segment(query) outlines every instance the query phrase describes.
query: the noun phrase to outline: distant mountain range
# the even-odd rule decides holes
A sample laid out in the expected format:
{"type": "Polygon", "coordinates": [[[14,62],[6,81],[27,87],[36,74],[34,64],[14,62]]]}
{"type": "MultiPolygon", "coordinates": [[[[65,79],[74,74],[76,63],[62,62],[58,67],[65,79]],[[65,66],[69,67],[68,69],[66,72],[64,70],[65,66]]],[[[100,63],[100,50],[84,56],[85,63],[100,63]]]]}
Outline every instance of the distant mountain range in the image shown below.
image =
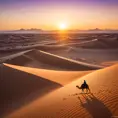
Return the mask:
{"type": "MultiPolygon", "coordinates": [[[[57,33],[60,31],[58,30],[45,30],[33,28],[29,29],[25,29],[13,30],[8,30],[0,31],[0,33],[38,33],[42,34],[49,33],[57,33]]],[[[118,30],[107,29],[101,30],[103,29],[96,28],[96,29],[82,30],[68,30],[65,32],[72,33],[118,33],[118,30]]]]}

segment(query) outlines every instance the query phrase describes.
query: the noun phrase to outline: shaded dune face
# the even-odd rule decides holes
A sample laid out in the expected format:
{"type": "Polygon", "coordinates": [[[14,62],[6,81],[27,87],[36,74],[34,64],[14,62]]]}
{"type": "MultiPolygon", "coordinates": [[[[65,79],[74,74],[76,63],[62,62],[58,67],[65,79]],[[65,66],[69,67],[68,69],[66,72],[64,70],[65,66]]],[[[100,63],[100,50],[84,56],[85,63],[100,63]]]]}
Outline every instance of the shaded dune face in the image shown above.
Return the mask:
{"type": "Polygon", "coordinates": [[[22,66],[26,64],[27,63],[31,62],[32,60],[33,59],[26,57],[28,56],[22,55],[17,57],[16,57],[10,60],[8,60],[5,62],[16,65],[21,65],[22,66]]]}
{"type": "Polygon", "coordinates": [[[12,68],[23,71],[24,72],[29,73],[40,77],[47,78],[45,79],[50,80],[60,84],[64,86],[64,85],[68,84],[73,81],[83,76],[92,72],[94,71],[63,71],[51,70],[41,69],[28,67],[13,65],[4,63],[4,65],[5,65],[12,68]]]}
{"type": "Polygon", "coordinates": [[[37,50],[34,50],[30,51],[26,53],[24,53],[24,54],[17,57],[13,58],[10,60],[5,61],[5,63],[9,63],[10,64],[24,66],[38,68],[52,69],[61,70],[80,70],[84,71],[89,70],[94,70],[102,68],[101,66],[93,65],[89,64],[85,64],[81,62],[79,62],[72,60],[62,57],[49,53],[42,51],[37,50]]]}
{"type": "Polygon", "coordinates": [[[23,105],[27,104],[33,100],[37,98],[35,97],[40,97],[55,89],[62,87],[62,85],[58,83],[54,82],[50,80],[48,80],[42,77],[38,76],[25,72],[12,68],[9,67],[4,65],[1,65],[0,68],[0,116],[1,116],[6,112],[11,112],[13,109],[11,108],[17,108],[23,105]],[[36,93],[38,94],[35,94],[36,93]]]}

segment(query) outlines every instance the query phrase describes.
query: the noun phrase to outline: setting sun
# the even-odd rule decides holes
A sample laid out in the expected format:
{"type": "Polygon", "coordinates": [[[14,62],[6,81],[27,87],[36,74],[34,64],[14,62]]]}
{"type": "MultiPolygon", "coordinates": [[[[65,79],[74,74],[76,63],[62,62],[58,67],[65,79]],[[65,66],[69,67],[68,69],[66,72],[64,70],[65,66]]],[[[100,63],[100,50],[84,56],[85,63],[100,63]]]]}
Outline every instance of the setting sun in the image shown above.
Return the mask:
{"type": "Polygon", "coordinates": [[[59,23],[59,28],[60,30],[64,30],[67,29],[67,25],[65,23],[61,23],[60,25],[59,23]]]}

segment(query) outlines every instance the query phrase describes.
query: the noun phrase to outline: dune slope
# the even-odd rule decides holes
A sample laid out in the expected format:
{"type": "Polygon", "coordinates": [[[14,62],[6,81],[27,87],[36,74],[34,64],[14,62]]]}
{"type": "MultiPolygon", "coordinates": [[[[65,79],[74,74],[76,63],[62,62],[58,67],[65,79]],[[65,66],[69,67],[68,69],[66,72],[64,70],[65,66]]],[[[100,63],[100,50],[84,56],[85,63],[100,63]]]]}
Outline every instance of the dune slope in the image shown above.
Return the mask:
{"type": "Polygon", "coordinates": [[[118,80],[118,65],[116,65],[111,67],[110,67],[96,71],[85,76],[55,91],[45,96],[40,99],[37,99],[37,100],[22,108],[13,112],[13,113],[8,116],[5,117],[7,118],[34,118],[32,117],[38,118],[42,117],[59,118],[109,118],[113,117],[118,116],[118,84],[117,86],[118,80]],[[82,80],[86,80],[90,87],[92,93],[90,94],[81,94],[81,91],[75,87],[78,83],[79,86],[84,81],[82,80]]]}
{"type": "Polygon", "coordinates": [[[63,86],[70,83],[71,82],[77,79],[78,78],[82,77],[83,76],[92,72],[94,71],[63,71],[51,70],[41,69],[28,67],[13,65],[4,63],[4,65],[11,68],[16,69],[20,71],[23,71],[25,74],[25,72],[31,74],[36,75],[34,76],[42,77],[48,80],[61,84],[63,86]]]}
{"type": "Polygon", "coordinates": [[[24,66],[31,67],[40,68],[58,70],[71,70],[75,71],[80,70],[80,71],[84,70],[83,71],[100,69],[104,67],[102,66],[97,65],[81,62],[66,58],[56,55],[49,53],[39,50],[31,50],[27,52],[20,55],[16,56],[15,57],[11,59],[8,59],[4,62],[7,63],[15,65],[24,66]]]}
{"type": "Polygon", "coordinates": [[[12,108],[16,108],[29,102],[34,99],[38,96],[38,97],[43,95],[55,89],[62,87],[62,85],[53,81],[46,79],[46,78],[31,74],[31,73],[24,72],[21,70],[17,70],[19,69],[12,68],[6,65],[0,65],[0,116],[5,112],[12,111],[12,108]],[[37,93],[36,97],[35,94],[35,93],[37,93]]]}
{"type": "Polygon", "coordinates": [[[85,72],[77,71],[57,71],[51,70],[39,69],[27,67],[13,65],[4,63],[5,64],[1,64],[0,69],[0,81],[1,79],[0,85],[1,89],[0,90],[1,95],[0,100],[0,116],[4,115],[4,114],[12,112],[13,110],[18,108],[31,102],[37,98],[41,97],[52,91],[65,85],[75,80],[76,80],[76,78],[84,76],[84,75],[89,73],[92,71],[83,71],[85,72]]]}

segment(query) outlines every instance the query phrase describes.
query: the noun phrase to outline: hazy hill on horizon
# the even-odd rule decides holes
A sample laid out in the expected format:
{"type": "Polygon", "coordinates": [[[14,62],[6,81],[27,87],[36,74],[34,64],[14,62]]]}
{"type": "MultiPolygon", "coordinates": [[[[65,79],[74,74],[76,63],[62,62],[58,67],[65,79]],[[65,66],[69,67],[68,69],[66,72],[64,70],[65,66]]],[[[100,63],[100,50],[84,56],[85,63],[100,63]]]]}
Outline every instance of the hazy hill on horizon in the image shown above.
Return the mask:
{"type": "MultiPolygon", "coordinates": [[[[22,28],[18,30],[0,30],[0,33],[56,33],[60,31],[58,30],[44,30],[35,28],[27,29],[22,28]]],[[[66,30],[66,32],[71,33],[118,33],[118,30],[112,29],[103,29],[95,28],[95,29],[81,30],[77,29],[73,30],[66,30]]]]}

